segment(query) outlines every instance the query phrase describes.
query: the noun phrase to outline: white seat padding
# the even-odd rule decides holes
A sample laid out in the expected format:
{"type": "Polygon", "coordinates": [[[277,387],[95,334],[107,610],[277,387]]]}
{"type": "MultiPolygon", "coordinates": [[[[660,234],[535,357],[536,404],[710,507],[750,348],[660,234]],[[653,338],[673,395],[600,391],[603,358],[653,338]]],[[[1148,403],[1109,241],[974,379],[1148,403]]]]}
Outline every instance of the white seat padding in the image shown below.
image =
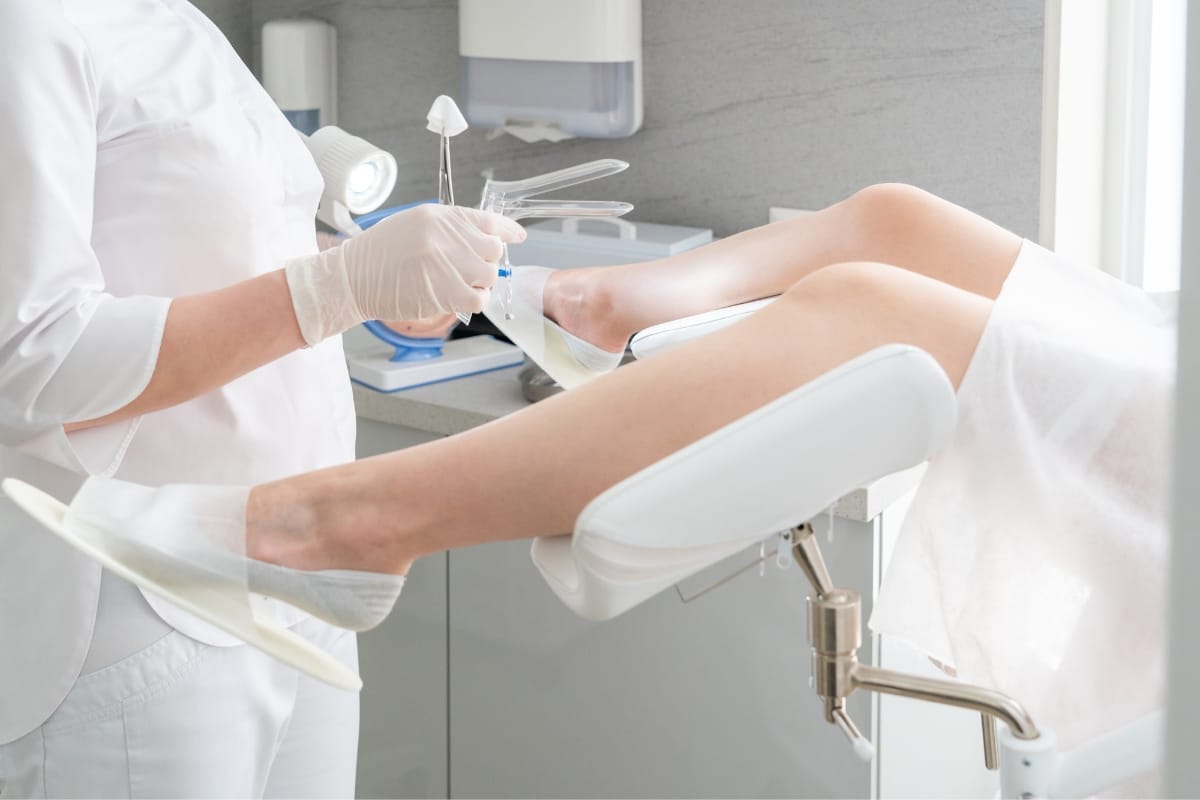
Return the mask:
{"type": "Polygon", "coordinates": [[[573,535],[535,539],[532,549],[533,561],[556,594],[579,615],[596,620],[612,618],[685,578],[754,543],[810,519],[847,492],[883,476],[922,463],[950,440],[956,420],[955,392],[940,365],[926,352],[905,345],[889,345],[866,353],[636,473],[594,498],[579,515],[573,535]]]}

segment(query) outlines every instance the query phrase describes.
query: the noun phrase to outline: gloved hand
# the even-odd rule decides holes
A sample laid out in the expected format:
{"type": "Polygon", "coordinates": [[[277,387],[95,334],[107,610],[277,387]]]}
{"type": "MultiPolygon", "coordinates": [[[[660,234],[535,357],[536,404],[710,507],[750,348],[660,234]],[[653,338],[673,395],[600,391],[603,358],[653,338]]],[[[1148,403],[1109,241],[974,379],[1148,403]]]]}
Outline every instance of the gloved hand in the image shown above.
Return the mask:
{"type": "Polygon", "coordinates": [[[370,319],[417,320],[448,311],[472,313],[481,311],[497,278],[497,264],[503,253],[502,244],[522,241],[526,235],[520,224],[499,215],[472,208],[424,205],[387,217],[339,246],[285,263],[285,273],[301,333],[310,346],[370,319]]]}

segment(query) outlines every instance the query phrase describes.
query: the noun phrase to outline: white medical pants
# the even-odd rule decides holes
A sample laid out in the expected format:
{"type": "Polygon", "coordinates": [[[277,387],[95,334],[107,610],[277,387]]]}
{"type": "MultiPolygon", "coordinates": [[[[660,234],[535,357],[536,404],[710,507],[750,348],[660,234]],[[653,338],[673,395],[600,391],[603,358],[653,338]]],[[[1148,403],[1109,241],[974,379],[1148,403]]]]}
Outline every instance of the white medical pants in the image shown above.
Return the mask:
{"type": "MultiPolygon", "coordinates": [[[[359,714],[358,695],[329,687],[247,646],[215,647],[194,640],[162,623],[132,586],[105,573],[95,635],[84,673],[55,713],[39,728],[0,749],[0,797],[354,797],[359,714]],[[138,639],[136,650],[120,647],[138,639]]],[[[357,670],[357,651],[355,635],[310,618],[293,629],[357,670]]]]}

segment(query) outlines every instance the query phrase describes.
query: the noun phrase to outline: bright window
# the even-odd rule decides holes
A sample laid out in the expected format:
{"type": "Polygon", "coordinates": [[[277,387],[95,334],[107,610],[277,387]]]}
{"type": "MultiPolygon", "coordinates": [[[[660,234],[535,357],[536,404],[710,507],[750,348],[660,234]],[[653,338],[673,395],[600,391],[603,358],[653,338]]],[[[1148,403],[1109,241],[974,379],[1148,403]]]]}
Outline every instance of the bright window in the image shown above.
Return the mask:
{"type": "Polygon", "coordinates": [[[1145,235],[1141,284],[1150,291],[1174,290],[1179,288],[1182,223],[1181,205],[1182,201],[1184,102],[1187,0],[1154,0],[1151,39],[1146,178],[1145,235]]]}
{"type": "Polygon", "coordinates": [[[1128,281],[1154,291],[1178,288],[1181,215],[1183,104],[1187,0],[1048,0],[1046,46],[1041,241],[1069,259],[1097,266],[1128,281]]]}

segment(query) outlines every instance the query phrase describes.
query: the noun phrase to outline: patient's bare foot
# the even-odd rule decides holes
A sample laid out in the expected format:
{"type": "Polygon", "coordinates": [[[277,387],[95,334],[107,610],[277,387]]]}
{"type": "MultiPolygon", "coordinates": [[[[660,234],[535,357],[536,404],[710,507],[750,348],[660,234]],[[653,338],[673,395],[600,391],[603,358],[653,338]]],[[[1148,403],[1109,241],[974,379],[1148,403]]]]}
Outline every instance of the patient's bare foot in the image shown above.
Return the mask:
{"type": "Polygon", "coordinates": [[[357,463],[340,468],[327,469],[253,487],[248,500],[246,515],[246,555],[258,560],[302,570],[346,569],[406,575],[417,554],[406,548],[401,526],[405,517],[379,497],[369,473],[357,463]]]}
{"type": "Polygon", "coordinates": [[[623,288],[614,267],[555,270],[547,279],[544,290],[543,307],[546,316],[568,332],[581,339],[604,350],[615,353],[623,352],[629,339],[639,328],[627,317],[620,295],[623,288]]]}

